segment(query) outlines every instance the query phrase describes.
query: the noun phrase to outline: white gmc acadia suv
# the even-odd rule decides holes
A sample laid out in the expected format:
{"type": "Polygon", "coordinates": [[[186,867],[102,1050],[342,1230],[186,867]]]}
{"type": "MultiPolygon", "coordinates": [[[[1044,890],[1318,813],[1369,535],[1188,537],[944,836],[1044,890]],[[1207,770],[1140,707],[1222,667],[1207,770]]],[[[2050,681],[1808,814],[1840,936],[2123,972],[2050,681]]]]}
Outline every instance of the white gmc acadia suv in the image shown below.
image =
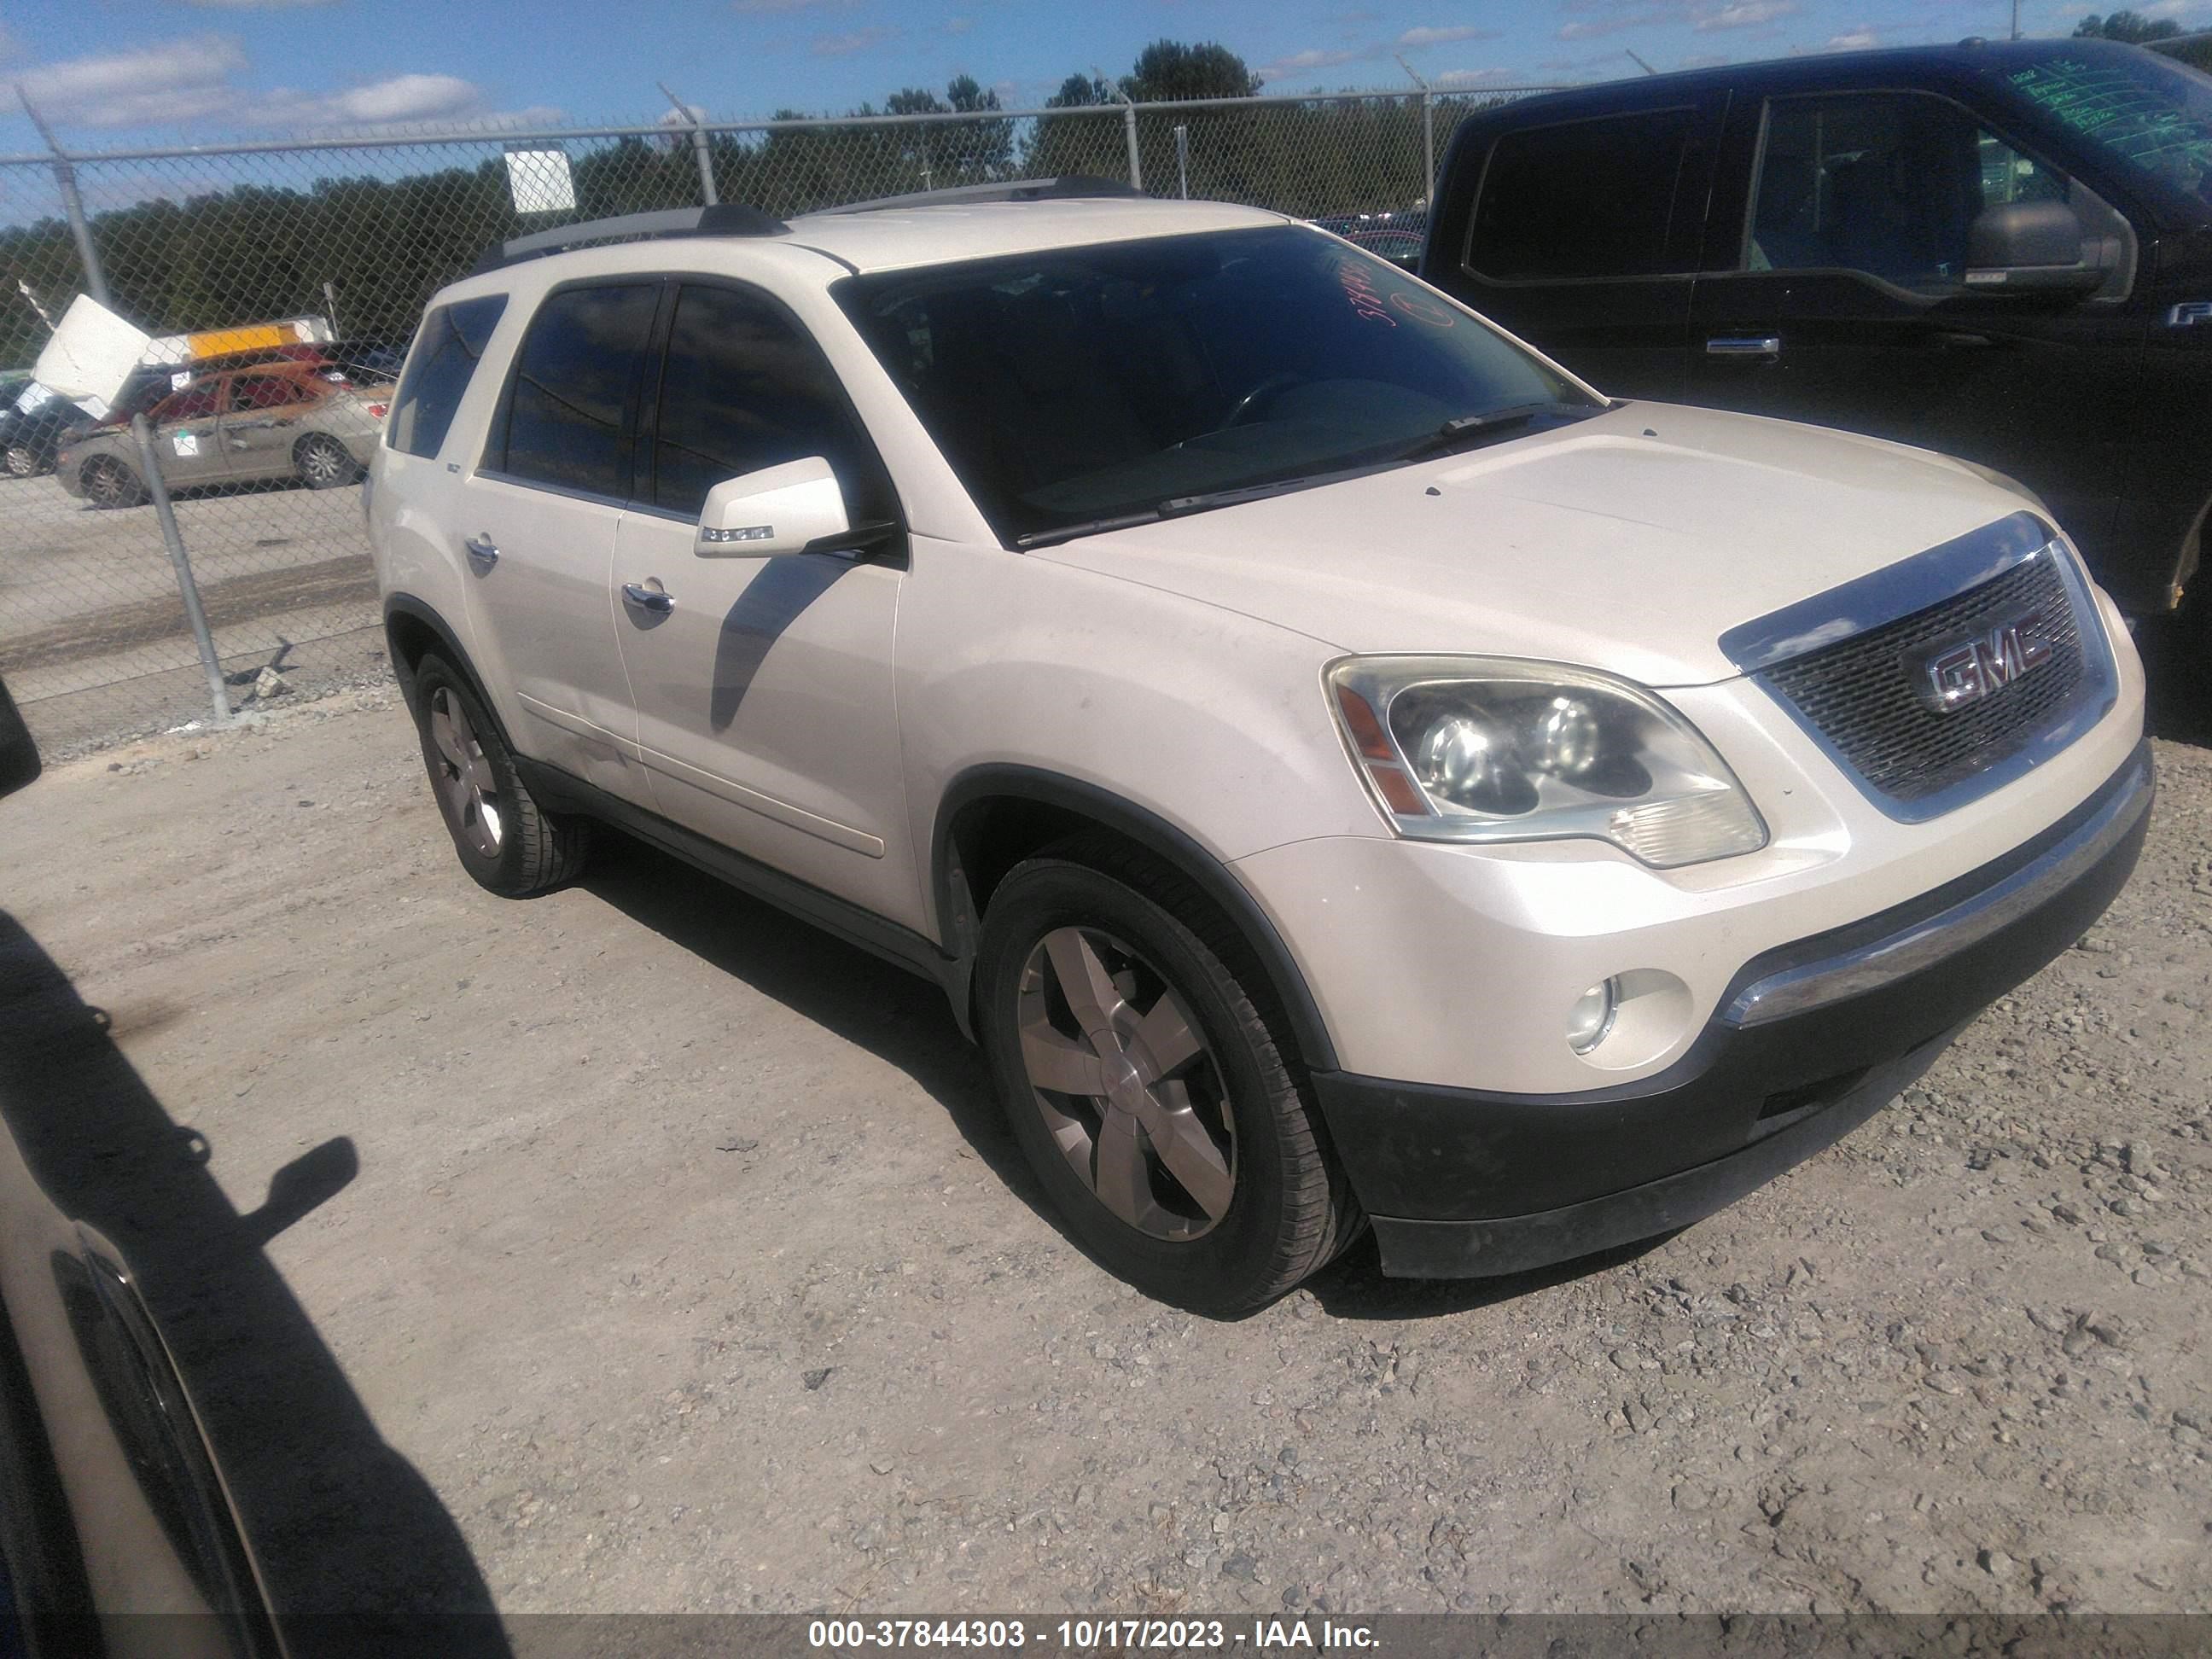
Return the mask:
{"type": "Polygon", "coordinates": [[[1662,1233],[1707,1214],[1846,1133],[1926,1067],[1962,1024],[2080,936],[2128,877],[2153,795],[2139,663],[2117,615],[2039,502],[2003,477],[1929,453],[1774,421],[1606,398],[1452,300],[1330,234],[1261,210],[1146,200],[1098,180],[1060,180],[869,204],[784,222],[727,206],[580,225],[507,243],[429,307],[375,456],[369,510],[391,647],[459,859],[487,889],[520,897],[574,878],[596,820],[617,825],[938,981],[988,1056],[1015,1132],[1075,1237],[1109,1268],[1159,1297],[1226,1312],[1280,1295],[1372,1225],[1389,1273],[1498,1274],[1662,1233]]]}

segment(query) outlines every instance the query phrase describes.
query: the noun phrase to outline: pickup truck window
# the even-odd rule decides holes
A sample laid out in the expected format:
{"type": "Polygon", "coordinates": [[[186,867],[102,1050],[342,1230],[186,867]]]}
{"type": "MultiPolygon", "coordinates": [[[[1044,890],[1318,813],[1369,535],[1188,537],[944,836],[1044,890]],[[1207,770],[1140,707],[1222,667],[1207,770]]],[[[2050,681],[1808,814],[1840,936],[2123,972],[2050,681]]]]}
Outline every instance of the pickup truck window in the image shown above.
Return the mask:
{"type": "Polygon", "coordinates": [[[1984,207],[2006,201],[2067,198],[2068,180],[2005,144],[1957,105],[1932,95],[1903,92],[1783,99],[1770,102],[1753,213],[1742,257],[1747,270],[1823,269],[1858,270],[1910,289],[1946,291],[1963,286],[1969,227],[1984,207]]]}
{"type": "Polygon", "coordinates": [[[2022,98],[2132,169],[2196,200],[2212,202],[2212,77],[2153,53],[2100,54],[2094,58],[2057,48],[2040,60],[1991,72],[2013,95],[2022,98]]]}
{"type": "Polygon", "coordinates": [[[1504,133],[1487,159],[1473,218],[1466,264],[1472,272],[1498,281],[1530,281],[1679,274],[1666,255],[1676,182],[1692,131],[1693,112],[1684,107],[1579,121],[1504,133]]]}

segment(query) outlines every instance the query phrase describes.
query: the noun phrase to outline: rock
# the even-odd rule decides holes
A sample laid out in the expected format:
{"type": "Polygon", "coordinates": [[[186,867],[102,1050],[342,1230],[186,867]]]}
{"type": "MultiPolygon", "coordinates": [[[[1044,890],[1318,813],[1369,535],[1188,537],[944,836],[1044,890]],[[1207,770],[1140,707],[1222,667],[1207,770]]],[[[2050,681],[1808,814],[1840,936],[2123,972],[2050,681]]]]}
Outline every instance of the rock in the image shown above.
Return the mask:
{"type": "Polygon", "coordinates": [[[272,667],[264,666],[257,674],[252,683],[252,694],[257,700],[265,701],[287,694],[290,688],[280,673],[272,667]]]}
{"type": "Polygon", "coordinates": [[[2002,1581],[2009,1577],[2014,1571],[2015,1564],[2011,1557],[2001,1550],[1985,1547],[1978,1551],[1976,1559],[1982,1569],[1992,1577],[2002,1581]]]}
{"type": "Polygon", "coordinates": [[[808,1391],[818,1391],[832,1374],[836,1367],[823,1367],[806,1370],[802,1376],[802,1386],[808,1391]]]}
{"type": "Polygon", "coordinates": [[[1255,1582],[1258,1576],[1257,1564],[1250,1555],[1239,1551],[1226,1557],[1221,1562],[1220,1571],[1223,1577],[1243,1582],[1255,1582]]]}

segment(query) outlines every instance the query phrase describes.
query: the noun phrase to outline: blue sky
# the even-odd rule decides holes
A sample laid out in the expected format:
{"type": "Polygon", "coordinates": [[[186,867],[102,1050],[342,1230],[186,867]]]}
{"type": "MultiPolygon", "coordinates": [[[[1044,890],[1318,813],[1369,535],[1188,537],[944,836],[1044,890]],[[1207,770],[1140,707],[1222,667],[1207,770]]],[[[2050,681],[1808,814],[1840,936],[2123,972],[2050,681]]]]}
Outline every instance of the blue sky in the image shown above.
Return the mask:
{"type": "MultiPolygon", "coordinates": [[[[1071,72],[1120,74],[1153,39],[1222,41],[1282,92],[1405,85],[1395,52],[1440,85],[1556,84],[1636,73],[1632,52],[1661,69],[1869,45],[1900,45],[2008,32],[2011,0],[1126,0],[1112,5],[1020,0],[0,0],[0,86],[20,82],[73,148],[274,136],[408,123],[643,121],[665,108],[657,79],[718,117],[757,116],[781,106],[827,113],[965,73],[995,88],[1009,107],[1040,103],[1071,72]]],[[[2021,0],[2023,33],[2064,34],[2089,7],[2078,0],[2021,0]]],[[[2212,27],[2212,0],[2150,0],[2135,9],[2212,27]]],[[[12,107],[0,118],[0,149],[35,149],[35,134],[12,107]]]]}

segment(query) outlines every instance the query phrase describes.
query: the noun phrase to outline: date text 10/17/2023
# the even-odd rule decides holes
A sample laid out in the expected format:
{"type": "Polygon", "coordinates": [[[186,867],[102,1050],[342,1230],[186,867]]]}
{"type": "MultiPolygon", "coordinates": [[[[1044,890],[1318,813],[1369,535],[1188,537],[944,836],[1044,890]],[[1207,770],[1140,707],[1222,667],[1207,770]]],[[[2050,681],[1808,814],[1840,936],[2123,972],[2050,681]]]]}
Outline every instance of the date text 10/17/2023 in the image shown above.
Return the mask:
{"type": "Polygon", "coordinates": [[[1198,1618],[1024,1620],[1021,1618],[937,1619],[909,1618],[811,1620],[807,1627],[807,1646],[817,1650],[857,1652],[872,1649],[965,1649],[987,1653],[1036,1650],[1048,1656],[1133,1651],[1241,1653],[1260,1658],[1321,1650],[1375,1651],[1381,1644],[1366,1625],[1326,1619],[1259,1618],[1239,1620],[1198,1618]]]}

